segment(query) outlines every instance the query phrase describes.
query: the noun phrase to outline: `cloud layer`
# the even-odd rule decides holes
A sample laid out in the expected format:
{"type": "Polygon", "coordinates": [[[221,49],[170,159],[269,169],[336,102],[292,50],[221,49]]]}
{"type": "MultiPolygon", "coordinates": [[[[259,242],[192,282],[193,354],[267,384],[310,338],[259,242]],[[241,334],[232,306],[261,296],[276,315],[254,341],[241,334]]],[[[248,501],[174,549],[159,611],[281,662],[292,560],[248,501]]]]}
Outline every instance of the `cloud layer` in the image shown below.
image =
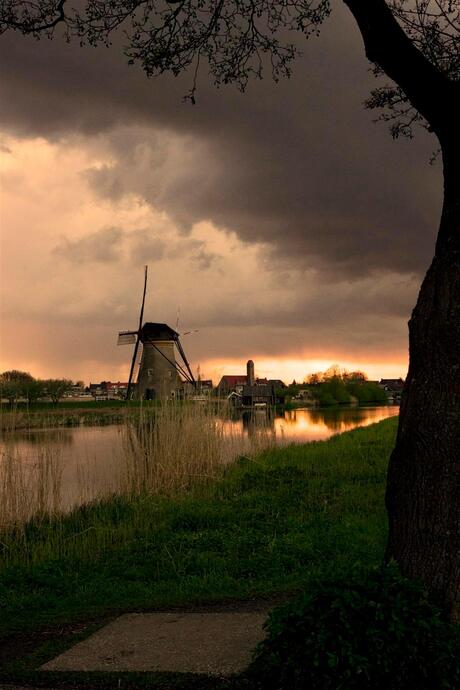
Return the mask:
{"type": "MultiPolygon", "coordinates": [[[[172,321],[178,303],[186,304],[188,325],[208,329],[206,338],[199,337],[189,345],[195,358],[244,357],[249,350],[268,356],[317,356],[321,349],[329,354],[405,359],[405,323],[432,253],[440,205],[440,169],[426,164],[435,144],[426,134],[411,142],[392,142],[383,126],[375,126],[361,104],[372,84],[356,29],[344,9],[340,9],[317,40],[311,38],[291,80],[275,85],[268,80],[251,84],[244,95],[230,88],[214,91],[202,74],[196,107],[181,102],[189,78],[147,80],[137,68],[128,68],[116,44],[112,49],[84,49],[58,40],[37,42],[14,35],[1,37],[2,83],[0,127],[5,134],[0,153],[6,161],[3,188],[8,207],[5,226],[8,287],[16,285],[4,307],[5,318],[45,329],[44,324],[60,320],[65,336],[66,319],[108,330],[131,326],[126,320],[136,308],[135,274],[147,262],[158,280],[154,294],[164,319],[172,321]],[[32,277],[38,283],[30,300],[20,293],[32,277]],[[23,251],[28,241],[32,252],[23,251]]],[[[12,359],[17,340],[8,337],[7,361],[12,359]]],[[[104,357],[115,366],[119,356],[105,350],[104,357]]]]}

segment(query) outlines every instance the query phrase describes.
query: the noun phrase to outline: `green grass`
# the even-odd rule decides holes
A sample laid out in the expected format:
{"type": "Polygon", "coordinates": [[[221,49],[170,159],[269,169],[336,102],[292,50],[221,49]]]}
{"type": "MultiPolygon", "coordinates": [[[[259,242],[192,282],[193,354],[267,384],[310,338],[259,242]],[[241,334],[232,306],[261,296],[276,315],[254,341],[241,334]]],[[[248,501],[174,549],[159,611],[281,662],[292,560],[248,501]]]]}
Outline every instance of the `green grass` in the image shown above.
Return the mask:
{"type": "Polygon", "coordinates": [[[270,450],[253,460],[242,458],[225,472],[221,481],[197,488],[183,496],[118,498],[82,508],[62,518],[35,520],[19,531],[0,534],[0,634],[36,629],[44,625],[92,619],[116,612],[268,596],[298,591],[314,580],[371,567],[382,558],[387,533],[384,497],[386,467],[395,436],[397,419],[388,419],[376,425],[342,434],[327,441],[270,450]]]}

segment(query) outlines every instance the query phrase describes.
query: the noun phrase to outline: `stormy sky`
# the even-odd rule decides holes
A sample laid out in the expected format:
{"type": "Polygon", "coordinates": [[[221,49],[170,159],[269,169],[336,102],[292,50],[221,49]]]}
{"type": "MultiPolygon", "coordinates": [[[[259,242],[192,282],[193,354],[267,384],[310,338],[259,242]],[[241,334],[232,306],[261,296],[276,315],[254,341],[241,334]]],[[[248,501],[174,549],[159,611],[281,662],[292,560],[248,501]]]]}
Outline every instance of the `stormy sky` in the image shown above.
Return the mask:
{"type": "Polygon", "coordinates": [[[251,82],[243,95],[233,87],[215,89],[202,72],[195,107],[181,99],[189,88],[191,76],[147,79],[138,66],[128,66],[117,39],[111,48],[81,48],[58,39],[37,41],[13,33],[0,37],[1,91],[0,101],[2,326],[0,367],[25,369],[38,376],[66,376],[76,379],[127,379],[131,351],[115,346],[117,330],[135,327],[142,286],[142,265],[150,265],[146,319],[174,324],[180,306],[179,330],[200,329],[183,341],[192,363],[209,376],[241,372],[248,357],[255,359],[257,374],[298,379],[333,362],[366,369],[372,377],[405,374],[407,363],[407,320],[432,254],[441,201],[441,164],[428,165],[437,142],[422,131],[413,141],[392,140],[384,124],[373,124],[375,115],[362,107],[375,82],[364,57],[360,37],[348,12],[338,4],[319,36],[308,39],[291,78],[274,85],[270,78],[251,82]]]}

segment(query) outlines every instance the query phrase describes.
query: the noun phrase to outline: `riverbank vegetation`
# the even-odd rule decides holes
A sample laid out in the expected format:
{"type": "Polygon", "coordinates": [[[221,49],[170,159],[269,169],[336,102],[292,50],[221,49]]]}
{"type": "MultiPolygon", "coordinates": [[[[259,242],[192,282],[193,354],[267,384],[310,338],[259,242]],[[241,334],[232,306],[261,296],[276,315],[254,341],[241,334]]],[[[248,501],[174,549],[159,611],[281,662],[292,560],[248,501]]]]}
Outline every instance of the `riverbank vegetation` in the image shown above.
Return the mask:
{"type": "Polygon", "coordinates": [[[311,588],[300,596],[272,612],[267,623],[267,638],[259,645],[257,655],[249,671],[254,687],[266,690],[370,690],[431,690],[435,689],[456,690],[460,687],[460,627],[449,622],[441,606],[432,599],[420,584],[401,576],[394,562],[380,567],[362,577],[327,582],[311,588]]]}
{"type": "Polygon", "coordinates": [[[17,370],[11,370],[0,373],[0,400],[7,399],[11,405],[20,400],[24,400],[31,404],[44,397],[49,398],[53,404],[57,404],[62,396],[72,387],[72,381],[68,379],[36,379],[30,373],[17,370]]]}
{"type": "Polygon", "coordinates": [[[83,620],[115,612],[289,594],[327,577],[367,570],[381,561],[387,532],[384,505],[385,473],[396,430],[396,419],[389,419],[376,425],[351,431],[323,442],[266,449],[252,455],[241,455],[238,461],[226,466],[219,464],[211,480],[205,471],[155,493],[146,479],[155,473],[162,460],[142,455],[146,473],[137,489],[78,509],[64,516],[37,516],[26,522],[2,527],[0,537],[0,632],[4,634],[60,622],[83,620]]]}
{"type": "Polygon", "coordinates": [[[62,457],[67,444],[73,441],[67,430],[60,427],[41,430],[33,426],[14,434],[4,435],[0,457],[0,528],[13,524],[20,525],[36,515],[57,515],[77,505],[103,499],[110,495],[131,496],[143,493],[154,494],[188,490],[189,486],[206,483],[220,477],[225,467],[241,455],[251,458],[277,442],[274,434],[264,425],[253,424],[248,434],[242,426],[232,423],[229,408],[217,410],[210,406],[172,402],[162,404],[127,407],[123,410],[117,428],[118,443],[112,450],[112,461],[98,472],[94,468],[99,459],[90,452],[78,457],[73,464],[62,457]],[[28,447],[25,452],[20,442],[21,435],[25,437],[28,447]]]}
{"type": "MultiPolygon", "coordinates": [[[[124,423],[129,416],[135,416],[139,408],[152,409],[158,407],[159,401],[126,400],[121,397],[109,399],[97,399],[90,396],[86,399],[61,397],[74,385],[68,379],[38,380],[27,372],[15,371],[8,371],[0,374],[0,430],[9,432],[21,429],[42,429],[56,427],[70,427],[83,425],[96,426],[124,423]]],[[[276,389],[276,397],[280,402],[275,408],[281,412],[301,407],[327,407],[351,404],[388,404],[387,395],[375,382],[369,381],[363,372],[348,372],[334,364],[325,372],[313,374],[307,377],[302,385],[294,382],[285,388],[276,389]]],[[[216,388],[209,397],[207,405],[221,409],[227,405],[226,397],[220,398],[216,388]]]]}
{"type": "Polygon", "coordinates": [[[281,389],[277,391],[279,397],[284,398],[286,408],[305,405],[319,406],[323,407],[347,404],[388,404],[387,393],[380,387],[376,381],[369,381],[366,374],[360,371],[351,372],[334,365],[324,372],[318,372],[307,376],[303,383],[294,382],[285,389],[281,389]]]}
{"type": "Polygon", "coordinates": [[[7,432],[20,430],[43,429],[61,427],[71,427],[83,425],[98,426],[121,423],[127,418],[128,410],[132,410],[135,406],[130,404],[129,408],[121,401],[109,401],[111,404],[103,404],[107,401],[92,401],[81,404],[60,402],[57,407],[48,403],[36,403],[32,405],[19,403],[0,406],[0,430],[7,432]]]}

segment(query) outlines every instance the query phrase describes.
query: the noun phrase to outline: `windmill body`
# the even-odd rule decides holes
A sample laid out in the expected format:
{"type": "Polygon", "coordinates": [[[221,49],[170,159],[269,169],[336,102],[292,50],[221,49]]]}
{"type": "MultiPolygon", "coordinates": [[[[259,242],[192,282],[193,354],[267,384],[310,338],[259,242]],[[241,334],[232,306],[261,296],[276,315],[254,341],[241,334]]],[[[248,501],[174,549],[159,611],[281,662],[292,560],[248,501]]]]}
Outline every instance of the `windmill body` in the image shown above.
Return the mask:
{"type": "Polygon", "coordinates": [[[126,398],[130,399],[132,391],[132,383],[139,345],[142,344],[142,354],[137,383],[133,398],[144,400],[168,400],[178,395],[182,396],[189,385],[195,390],[196,384],[193,374],[180,341],[179,333],[164,323],[147,322],[143,324],[143,316],[146,292],[148,267],[146,265],[144,277],[144,286],[139,319],[139,326],[137,331],[120,331],[118,337],[118,345],[125,345],[135,344],[128,383],[126,398]],[[176,350],[182,361],[176,361],[176,350]]]}
{"type": "Polygon", "coordinates": [[[183,386],[177,367],[175,356],[175,346],[179,336],[177,332],[164,323],[156,323],[146,322],[141,329],[139,335],[143,348],[135,395],[136,399],[145,399],[149,400],[158,399],[164,400],[175,397],[183,386]]]}

